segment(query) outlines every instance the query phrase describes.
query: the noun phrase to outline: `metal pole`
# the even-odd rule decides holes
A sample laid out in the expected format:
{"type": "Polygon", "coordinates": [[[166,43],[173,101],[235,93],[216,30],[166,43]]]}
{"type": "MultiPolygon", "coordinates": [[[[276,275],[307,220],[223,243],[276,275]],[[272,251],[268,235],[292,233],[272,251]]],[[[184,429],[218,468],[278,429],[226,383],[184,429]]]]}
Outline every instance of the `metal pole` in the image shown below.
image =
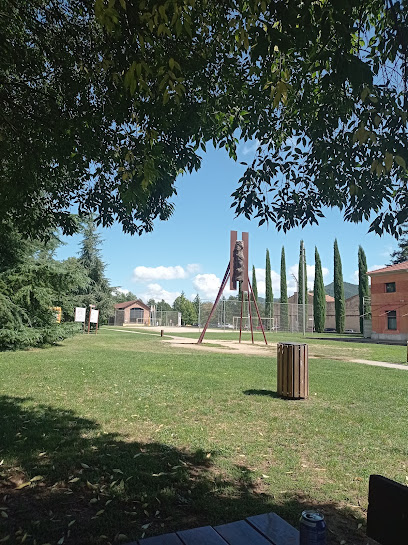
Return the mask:
{"type": "Polygon", "coordinates": [[[248,278],[248,283],[252,297],[253,301],[255,305],[256,310],[259,322],[261,327],[265,342],[266,346],[268,344],[266,338],[264,329],[258,306],[256,300],[254,296],[253,290],[250,282],[248,278]]]}
{"type": "MultiPolygon", "coordinates": [[[[254,344],[253,325],[252,318],[251,305],[250,294],[248,290],[248,307],[249,317],[251,332],[252,344],[254,344]]],[[[248,280],[248,285],[249,283],[249,278],[248,280]]]]}
{"type": "Polygon", "coordinates": [[[223,279],[220,288],[213,306],[209,315],[205,326],[201,334],[197,343],[197,344],[201,344],[204,337],[214,311],[218,304],[224,289],[225,289],[226,284],[230,273],[230,264],[229,262],[223,279]]]}

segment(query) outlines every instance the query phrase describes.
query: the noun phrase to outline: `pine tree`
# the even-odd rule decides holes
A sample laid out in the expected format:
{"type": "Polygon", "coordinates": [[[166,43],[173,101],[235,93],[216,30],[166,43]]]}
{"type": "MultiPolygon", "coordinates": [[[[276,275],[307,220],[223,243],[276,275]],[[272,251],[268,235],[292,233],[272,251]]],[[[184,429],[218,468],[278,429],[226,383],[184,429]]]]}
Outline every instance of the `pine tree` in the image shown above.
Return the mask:
{"type": "Polygon", "coordinates": [[[335,309],[335,313],[336,329],[337,333],[343,333],[345,325],[345,309],[344,288],[341,259],[337,243],[337,239],[335,239],[334,244],[334,287],[335,309]]]}
{"type": "Polygon", "coordinates": [[[359,286],[359,301],[360,323],[360,332],[363,333],[363,315],[365,310],[364,307],[364,298],[369,297],[369,285],[367,271],[367,264],[365,252],[361,246],[359,246],[358,253],[358,264],[359,286]]]}
{"type": "Polygon", "coordinates": [[[199,294],[197,293],[193,301],[193,304],[195,308],[197,318],[198,322],[200,318],[200,310],[201,300],[199,294]]]}
{"type": "Polygon", "coordinates": [[[176,298],[173,304],[173,309],[181,313],[182,323],[184,325],[190,325],[197,322],[197,316],[196,309],[194,305],[191,301],[186,298],[183,291],[180,296],[176,298]]]}
{"type": "Polygon", "coordinates": [[[314,318],[314,322],[315,330],[320,333],[324,331],[326,314],[326,304],[324,284],[323,278],[322,267],[320,257],[316,246],[315,249],[315,268],[314,289],[313,304],[314,318]]]}
{"type": "Polygon", "coordinates": [[[112,289],[107,278],[105,276],[105,270],[106,266],[101,259],[101,251],[99,247],[102,241],[100,236],[97,232],[92,216],[84,222],[82,229],[83,239],[81,243],[81,248],[78,261],[81,264],[90,280],[88,287],[83,291],[81,291],[78,303],[87,307],[91,304],[95,306],[99,311],[99,323],[106,323],[113,312],[113,304],[112,289]]]}
{"type": "Polygon", "coordinates": [[[267,318],[273,318],[273,294],[271,272],[271,268],[269,251],[267,248],[266,252],[266,256],[265,279],[265,313],[267,318]]]}
{"type": "Polygon", "coordinates": [[[255,268],[253,265],[252,272],[252,288],[254,296],[255,301],[258,302],[258,295],[257,284],[255,268]]]}
{"type": "Polygon", "coordinates": [[[391,255],[392,264],[397,264],[408,260],[408,227],[406,224],[402,230],[402,234],[398,241],[398,250],[394,251],[391,255]]]}
{"type": "Polygon", "coordinates": [[[282,247],[281,258],[280,281],[280,329],[284,331],[288,330],[289,326],[288,299],[287,290],[286,268],[286,264],[285,253],[284,247],[282,247]]]}

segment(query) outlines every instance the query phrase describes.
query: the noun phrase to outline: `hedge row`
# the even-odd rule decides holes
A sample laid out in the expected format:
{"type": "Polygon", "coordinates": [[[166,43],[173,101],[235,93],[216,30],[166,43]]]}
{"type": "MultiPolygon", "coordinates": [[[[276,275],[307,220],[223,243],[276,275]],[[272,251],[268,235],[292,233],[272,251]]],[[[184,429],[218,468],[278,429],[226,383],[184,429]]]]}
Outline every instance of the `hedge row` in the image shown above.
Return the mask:
{"type": "Polygon", "coordinates": [[[24,327],[17,329],[0,329],[0,351],[11,350],[18,350],[54,344],[68,337],[75,335],[81,331],[81,324],[73,323],[65,323],[63,324],[56,324],[55,326],[43,328],[36,328],[24,327]]]}

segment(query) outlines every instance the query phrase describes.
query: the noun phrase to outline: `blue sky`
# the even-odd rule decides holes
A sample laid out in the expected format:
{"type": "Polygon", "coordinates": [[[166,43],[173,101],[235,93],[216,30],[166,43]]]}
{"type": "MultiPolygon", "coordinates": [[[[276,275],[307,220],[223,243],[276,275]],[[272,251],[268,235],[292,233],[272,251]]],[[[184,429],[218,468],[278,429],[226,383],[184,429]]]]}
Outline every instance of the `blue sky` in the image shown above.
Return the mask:
{"type": "MultiPolygon", "coordinates": [[[[369,223],[354,224],[345,222],[338,210],[327,210],[326,217],[316,226],[293,229],[289,233],[277,232],[273,225],[258,227],[257,222],[241,218],[235,219],[230,197],[245,167],[231,160],[224,150],[209,149],[203,156],[202,168],[196,173],[180,177],[177,183],[178,194],[173,200],[175,211],[172,217],[166,222],[157,221],[153,232],[139,237],[124,234],[119,225],[100,231],[103,240],[102,255],[106,266],[106,273],[112,284],[124,290],[130,290],[145,301],[151,297],[157,300],[164,299],[171,303],[183,290],[190,299],[198,292],[203,300],[214,300],[229,259],[229,230],[237,230],[239,239],[242,231],[249,231],[249,255],[250,267],[256,266],[259,295],[263,295],[266,248],[270,250],[274,297],[279,297],[280,248],[285,247],[287,269],[288,291],[290,295],[296,288],[292,273],[296,275],[300,240],[304,239],[308,269],[308,286],[312,289],[314,274],[314,247],[317,246],[322,261],[325,285],[333,281],[333,242],[337,238],[342,260],[344,281],[356,283],[357,255],[359,243],[363,246],[367,256],[368,268],[373,269],[388,264],[390,254],[397,246],[395,239],[388,235],[367,234],[369,223]]],[[[63,239],[66,245],[58,251],[57,258],[62,259],[78,254],[80,237],[75,236],[63,239]]],[[[254,144],[244,143],[239,146],[239,160],[252,161],[255,149],[254,144]]]]}

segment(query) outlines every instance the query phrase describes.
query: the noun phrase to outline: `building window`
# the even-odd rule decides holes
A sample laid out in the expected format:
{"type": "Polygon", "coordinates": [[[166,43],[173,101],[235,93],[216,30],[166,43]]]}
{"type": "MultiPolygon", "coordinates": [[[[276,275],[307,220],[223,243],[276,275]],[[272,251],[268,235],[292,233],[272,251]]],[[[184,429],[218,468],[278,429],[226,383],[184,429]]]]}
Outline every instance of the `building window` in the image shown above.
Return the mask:
{"type": "Polygon", "coordinates": [[[387,324],[388,330],[396,330],[397,328],[397,321],[396,310],[392,310],[387,312],[387,324]]]}
{"type": "Polygon", "coordinates": [[[396,286],[395,282],[387,282],[389,283],[385,283],[385,292],[387,293],[391,293],[396,292],[396,286]]]}
{"type": "Polygon", "coordinates": [[[144,312],[143,309],[137,308],[131,308],[130,311],[130,322],[133,323],[143,323],[144,312]]]}

